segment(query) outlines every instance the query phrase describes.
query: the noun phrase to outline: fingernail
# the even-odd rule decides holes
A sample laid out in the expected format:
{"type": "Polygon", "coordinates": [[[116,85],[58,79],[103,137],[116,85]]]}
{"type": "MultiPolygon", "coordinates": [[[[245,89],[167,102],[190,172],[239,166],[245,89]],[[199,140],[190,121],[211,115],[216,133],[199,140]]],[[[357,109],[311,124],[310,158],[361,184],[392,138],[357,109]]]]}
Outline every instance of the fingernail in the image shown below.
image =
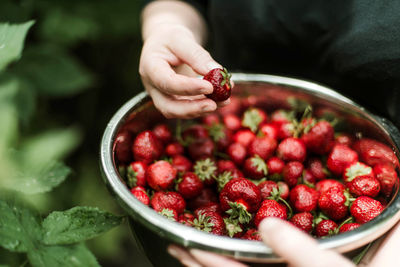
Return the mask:
{"type": "Polygon", "coordinates": [[[185,259],[180,262],[185,266],[190,267],[202,267],[201,265],[189,260],[185,259]]]}
{"type": "Polygon", "coordinates": [[[172,247],[168,247],[167,250],[170,255],[176,258],[178,258],[178,251],[172,247]]]}
{"type": "Polygon", "coordinates": [[[205,112],[210,112],[215,110],[216,109],[215,106],[211,105],[206,105],[202,107],[202,111],[205,112]]]}

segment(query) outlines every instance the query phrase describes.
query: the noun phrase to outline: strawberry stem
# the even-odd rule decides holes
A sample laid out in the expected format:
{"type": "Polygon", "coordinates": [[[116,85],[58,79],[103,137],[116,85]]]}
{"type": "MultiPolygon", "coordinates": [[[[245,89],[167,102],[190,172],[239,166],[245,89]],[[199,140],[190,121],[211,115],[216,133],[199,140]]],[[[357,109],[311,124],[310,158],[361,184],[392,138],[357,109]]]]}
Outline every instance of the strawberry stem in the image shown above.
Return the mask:
{"type": "Polygon", "coordinates": [[[241,224],[244,224],[249,223],[252,217],[252,215],[248,212],[246,207],[243,205],[239,203],[235,202],[229,202],[230,209],[225,212],[229,215],[230,215],[229,219],[233,220],[237,219],[241,224]]]}
{"type": "Polygon", "coordinates": [[[209,233],[212,231],[212,227],[215,225],[209,221],[212,219],[208,216],[206,216],[202,213],[200,213],[197,219],[196,217],[191,223],[193,226],[195,228],[202,231],[209,233]]]}

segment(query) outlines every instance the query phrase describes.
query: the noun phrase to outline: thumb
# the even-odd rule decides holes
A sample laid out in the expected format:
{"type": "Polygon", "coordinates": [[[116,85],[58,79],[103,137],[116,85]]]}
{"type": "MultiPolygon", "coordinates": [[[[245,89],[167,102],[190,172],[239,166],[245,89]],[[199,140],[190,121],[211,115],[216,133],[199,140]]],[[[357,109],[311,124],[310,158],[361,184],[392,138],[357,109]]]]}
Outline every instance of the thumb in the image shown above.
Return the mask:
{"type": "Polygon", "coordinates": [[[208,73],[211,70],[215,68],[222,68],[222,66],[215,61],[211,56],[209,52],[205,50],[202,46],[197,43],[194,38],[186,35],[182,35],[181,38],[174,38],[172,42],[169,47],[176,56],[181,60],[188,65],[195,71],[199,74],[204,75],[208,73]]]}

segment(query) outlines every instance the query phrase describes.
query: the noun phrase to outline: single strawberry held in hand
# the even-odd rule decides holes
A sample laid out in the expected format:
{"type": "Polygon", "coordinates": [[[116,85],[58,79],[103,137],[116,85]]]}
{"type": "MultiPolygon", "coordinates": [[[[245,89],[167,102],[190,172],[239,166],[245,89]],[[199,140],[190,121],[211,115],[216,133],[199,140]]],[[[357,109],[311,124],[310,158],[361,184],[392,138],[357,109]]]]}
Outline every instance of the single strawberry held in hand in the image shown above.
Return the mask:
{"type": "Polygon", "coordinates": [[[227,71],[226,67],[222,69],[216,68],[208,72],[203,78],[205,80],[209,81],[213,86],[213,93],[206,95],[209,98],[217,102],[220,102],[226,100],[230,97],[232,88],[230,82],[231,74],[227,71]]]}

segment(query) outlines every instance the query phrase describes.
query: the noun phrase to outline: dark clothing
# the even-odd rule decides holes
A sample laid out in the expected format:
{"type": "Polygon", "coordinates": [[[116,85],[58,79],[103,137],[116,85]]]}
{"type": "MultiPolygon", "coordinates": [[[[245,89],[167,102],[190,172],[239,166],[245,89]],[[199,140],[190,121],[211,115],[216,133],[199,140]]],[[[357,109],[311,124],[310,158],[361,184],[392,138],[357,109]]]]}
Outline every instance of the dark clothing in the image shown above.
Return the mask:
{"type": "Polygon", "coordinates": [[[294,1],[274,0],[222,0],[188,1],[198,9],[207,20],[210,31],[210,52],[216,60],[232,71],[252,72],[284,75],[312,80],[328,85],[374,112],[385,116],[400,125],[400,33],[400,0],[338,0],[334,1],[314,0],[298,0],[294,1]]]}

